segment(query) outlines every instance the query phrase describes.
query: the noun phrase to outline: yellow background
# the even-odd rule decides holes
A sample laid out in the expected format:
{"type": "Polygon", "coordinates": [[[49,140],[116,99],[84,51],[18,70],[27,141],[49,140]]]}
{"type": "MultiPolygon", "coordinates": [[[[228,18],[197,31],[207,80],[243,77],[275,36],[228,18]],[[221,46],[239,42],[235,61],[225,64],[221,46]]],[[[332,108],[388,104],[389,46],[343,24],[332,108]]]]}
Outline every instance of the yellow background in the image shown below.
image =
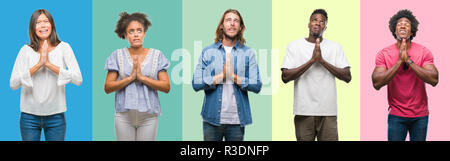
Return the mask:
{"type": "Polygon", "coordinates": [[[359,0],[334,1],[330,0],[305,1],[293,0],[281,0],[279,1],[272,1],[272,47],[274,50],[272,53],[272,70],[273,74],[272,79],[273,84],[272,88],[273,92],[272,103],[272,140],[278,141],[296,140],[295,134],[293,108],[293,80],[285,85],[281,80],[281,73],[280,68],[283,62],[286,48],[289,42],[302,38],[308,37],[308,24],[311,13],[316,9],[321,8],[326,10],[328,14],[328,21],[327,28],[323,38],[339,43],[343,48],[351,67],[352,80],[349,84],[337,79],[338,111],[338,130],[339,140],[344,141],[360,141],[360,95],[359,91],[360,87],[360,42],[360,4],[359,0]]]}

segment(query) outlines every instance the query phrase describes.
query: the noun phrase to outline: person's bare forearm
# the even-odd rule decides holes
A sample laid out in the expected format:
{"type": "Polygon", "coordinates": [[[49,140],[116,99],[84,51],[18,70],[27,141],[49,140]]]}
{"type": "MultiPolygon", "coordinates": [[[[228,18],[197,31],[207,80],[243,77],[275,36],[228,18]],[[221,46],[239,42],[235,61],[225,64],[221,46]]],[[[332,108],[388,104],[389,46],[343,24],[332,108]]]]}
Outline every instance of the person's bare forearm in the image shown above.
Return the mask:
{"type": "Polygon", "coordinates": [[[349,67],[343,68],[338,68],[331,64],[330,64],[323,59],[322,59],[319,61],[321,65],[325,67],[329,72],[339,79],[345,81],[347,83],[349,83],[351,80],[351,73],[349,67]]]}
{"type": "Polygon", "coordinates": [[[287,68],[282,69],[282,79],[284,83],[288,83],[290,81],[294,80],[298,78],[312,66],[315,62],[312,58],[311,60],[310,60],[306,63],[296,68],[290,69],[285,69],[287,68]]]}
{"type": "Polygon", "coordinates": [[[423,81],[433,86],[436,86],[438,83],[438,72],[436,68],[430,69],[426,69],[419,66],[413,63],[409,65],[415,74],[423,81]]]}
{"type": "Polygon", "coordinates": [[[135,80],[130,76],[120,80],[110,80],[105,83],[105,92],[108,94],[115,91],[119,90],[125,87],[129,84],[135,80]]]}
{"type": "Polygon", "coordinates": [[[154,89],[161,91],[165,93],[168,93],[170,90],[170,81],[168,80],[155,80],[145,76],[141,75],[137,79],[146,85],[154,89]]]}
{"type": "Polygon", "coordinates": [[[40,63],[38,63],[35,65],[31,68],[30,69],[29,71],[30,73],[31,78],[42,66],[42,64],[40,63]]]}
{"type": "Polygon", "coordinates": [[[377,90],[378,90],[382,87],[390,82],[398,71],[402,64],[403,64],[402,61],[398,60],[396,64],[386,71],[384,72],[378,72],[374,71],[374,72],[372,75],[372,79],[374,88],[377,90]]]}
{"type": "Polygon", "coordinates": [[[54,65],[49,62],[45,64],[46,67],[58,75],[59,75],[60,69],[58,66],[54,65]]]}

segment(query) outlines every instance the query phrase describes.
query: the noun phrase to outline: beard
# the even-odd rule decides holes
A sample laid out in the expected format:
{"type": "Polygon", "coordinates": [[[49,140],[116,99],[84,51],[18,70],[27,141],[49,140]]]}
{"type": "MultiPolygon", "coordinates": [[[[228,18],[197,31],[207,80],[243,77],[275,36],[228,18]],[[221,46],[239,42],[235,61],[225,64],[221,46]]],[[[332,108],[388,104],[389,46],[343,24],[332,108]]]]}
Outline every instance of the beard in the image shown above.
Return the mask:
{"type": "Polygon", "coordinates": [[[237,39],[238,35],[240,34],[240,30],[236,35],[233,36],[229,35],[225,32],[223,31],[224,34],[223,34],[226,39],[231,40],[233,41],[237,39]]]}
{"type": "Polygon", "coordinates": [[[314,33],[311,35],[315,38],[319,38],[320,36],[320,34],[314,33]]]}
{"type": "Polygon", "coordinates": [[[311,34],[314,38],[318,38],[322,36],[322,33],[321,32],[317,33],[311,32],[311,34]]]}
{"type": "MultiPolygon", "coordinates": [[[[401,41],[402,41],[403,37],[402,39],[399,35],[396,34],[396,40],[401,41]]],[[[410,34],[409,36],[404,39],[409,40],[410,40],[411,36],[410,34]]]]}

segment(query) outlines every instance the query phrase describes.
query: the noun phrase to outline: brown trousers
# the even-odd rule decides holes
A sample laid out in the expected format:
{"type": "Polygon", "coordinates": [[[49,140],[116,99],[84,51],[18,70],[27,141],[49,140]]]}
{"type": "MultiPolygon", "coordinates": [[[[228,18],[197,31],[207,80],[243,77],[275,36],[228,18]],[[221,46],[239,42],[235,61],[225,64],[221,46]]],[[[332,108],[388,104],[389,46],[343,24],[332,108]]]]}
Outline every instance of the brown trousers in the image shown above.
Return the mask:
{"type": "Polygon", "coordinates": [[[296,115],[294,119],[295,129],[297,141],[315,141],[316,137],[318,141],[338,141],[337,122],[337,117],[335,116],[306,116],[296,115]]]}

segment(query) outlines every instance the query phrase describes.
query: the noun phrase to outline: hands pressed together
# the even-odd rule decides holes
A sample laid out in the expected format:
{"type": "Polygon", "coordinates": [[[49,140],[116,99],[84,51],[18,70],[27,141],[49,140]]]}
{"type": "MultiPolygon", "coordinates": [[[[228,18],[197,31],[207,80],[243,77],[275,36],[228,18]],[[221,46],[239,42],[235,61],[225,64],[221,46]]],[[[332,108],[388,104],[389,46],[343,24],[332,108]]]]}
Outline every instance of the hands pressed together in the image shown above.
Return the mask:
{"type": "Polygon", "coordinates": [[[238,85],[240,85],[242,80],[241,79],[241,78],[234,73],[234,68],[231,61],[231,57],[230,53],[227,53],[223,69],[221,73],[215,76],[214,75],[213,81],[213,85],[220,84],[225,80],[228,79],[234,80],[232,81],[238,85]]]}
{"type": "Polygon", "coordinates": [[[142,81],[145,76],[143,74],[142,76],[141,68],[141,64],[140,57],[138,56],[133,56],[133,67],[131,75],[129,77],[130,80],[133,81],[135,80],[142,81]]]}
{"type": "Polygon", "coordinates": [[[313,53],[312,60],[315,62],[319,62],[323,60],[321,53],[320,44],[320,38],[316,38],[315,47],[313,53]]]}
{"type": "Polygon", "coordinates": [[[400,52],[399,53],[399,60],[397,60],[405,63],[407,63],[409,60],[409,56],[407,50],[408,47],[407,46],[406,39],[402,39],[402,41],[399,48],[400,52]]]}
{"type": "Polygon", "coordinates": [[[47,41],[46,39],[41,47],[41,54],[40,59],[38,63],[39,67],[44,67],[42,66],[49,67],[51,63],[49,62],[48,53],[49,48],[48,45],[47,41]]]}
{"type": "Polygon", "coordinates": [[[33,76],[40,68],[45,67],[49,69],[57,74],[59,74],[60,70],[58,66],[53,65],[49,60],[49,55],[48,57],[49,50],[49,46],[47,40],[44,40],[44,42],[40,49],[40,59],[38,63],[30,69],[30,76],[33,76]]]}

